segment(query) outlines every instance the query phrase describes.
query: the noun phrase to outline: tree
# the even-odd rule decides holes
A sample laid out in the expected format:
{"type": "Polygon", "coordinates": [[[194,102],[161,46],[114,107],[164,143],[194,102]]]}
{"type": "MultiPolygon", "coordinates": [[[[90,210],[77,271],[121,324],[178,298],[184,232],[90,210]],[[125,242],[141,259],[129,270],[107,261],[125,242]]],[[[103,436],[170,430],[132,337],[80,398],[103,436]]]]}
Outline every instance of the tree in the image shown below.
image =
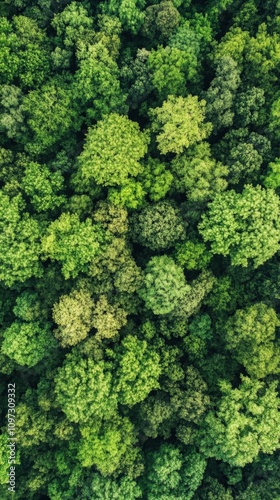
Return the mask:
{"type": "Polygon", "coordinates": [[[200,431],[198,444],[201,452],[207,457],[214,457],[218,460],[222,460],[233,466],[243,467],[254,460],[260,452],[271,453],[279,447],[280,434],[279,417],[279,401],[276,388],[278,382],[272,382],[266,386],[265,383],[241,376],[241,385],[234,390],[229,382],[222,382],[220,385],[222,396],[215,411],[211,411],[206,415],[204,424],[200,431]]]}
{"type": "Polygon", "coordinates": [[[121,77],[124,83],[123,85],[128,93],[127,102],[130,108],[135,109],[149,96],[153,89],[153,85],[151,81],[151,74],[147,63],[150,53],[146,48],[137,49],[137,53],[134,60],[130,54],[124,59],[124,63],[121,69],[121,77]]]}
{"type": "Polygon", "coordinates": [[[156,159],[148,158],[147,162],[143,171],[143,172],[138,175],[138,177],[144,189],[148,194],[151,201],[156,202],[165,197],[170,189],[173,181],[173,176],[171,172],[167,167],[167,165],[163,163],[156,159]]]}
{"type": "Polygon", "coordinates": [[[102,11],[107,14],[111,16],[117,16],[120,20],[124,29],[134,34],[138,32],[142,24],[144,18],[144,14],[142,11],[145,4],[145,0],[107,0],[102,6],[102,11]]]}
{"type": "Polygon", "coordinates": [[[145,399],[152,390],[159,388],[158,379],[161,373],[160,360],[159,356],[154,350],[150,348],[148,344],[145,340],[141,341],[134,336],[129,335],[124,338],[118,351],[116,359],[117,361],[115,389],[118,394],[118,399],[121,404],[132,406],[145,399]]]}
{"type": "Polygon", "coordinates": [[[191,449],[184,452],[177,447],[171,444],[162,444],[158,450],[149,453],[147,459],[147,478],[145,486],[146,495],[149,500],[168,500],[191,500],[202,480],[206,464],[205,459],[197,452],[191,449]]]}
{"type": "Polygon", "coordinates": [[[55,14],[51,22],[51,26],[55,29],[57,34],[56,41],[69,50],[77,45],[78,41],[93,37],[93,19],[89,16],[85,7],[77,2],[73,1],[65,7],[63,11],[55,14]]]}
{"type": "Polygon", "coordinates": [[[108,49],[104,44],[104,40],[101,40],[93,44],[87,44],[80,41],[77,53],[79,68],[76,72],[74,78],[74,85],[73,89],[82,105],[87,117],[87,121],[90,125],[93,121],[99,120],[104,116],[113,112],[124,113],[128,110],[125,104],[125,96],[121,91],[119,79],[119,72],[118,65],[112,57],[108,49]]]}
{"type": "Polygon", "coordinates": [[[138,290],[138,294],[145,302],[146,307],[152,310],[154,314],[160,315],[169,313],[177,307],[180,300],[189,292],[190,288],[186,281],[182,268],[175,264],[174,260],[170,257],[165,255],[151,258],[146,267],[144,281],[144,286],[138,290]]]}
{"type": "Polygon", "coordinates": [[[53,318],[58,327],[54,332],[55,337],[61,342],[62,347],[72,346],[75,345],[86,338],[93,325],[93,313],[94,303],[89,292],[85,290],[73,290],[70,294],[61,296],[59,302],[54,304],[53,309],[53,318]]]}
{"type": "Polygon", "coordinates": [[[176,244],[175,249],[175,253],[174,258],[176,263],[178,263],[182,267],[189,270],[200,270],[206,268],[212,258],[205,245],[197,240],[188,240],[184,242],[176,244]]]}
{"type": "Polygon", "coordinates": [[[99,121],[97,125],[89,129],[83,151],[79,157],[79,168],[81,172],[82,181],[86,190],[89,181],[92,179],[98,184],[105,186],[123,185],[129,176],[135,176],[144,169],[138,161],[146,154],[148,141],[146,135],[140,131],[138,124],[129,120],[126,116],[122,116],[112,113],[102,120],[99,121]]]}
{"type": "Polygon", "coordinates": [[[49,323],[42,325],[37,321],[27,322],[23,322],[16,320],[12,325],[3,332],[3,337],[4,339],[1,348],[2,352],[22,366],[26,366],[30,368],[34,366],[45,357],[50,356],[57,347],[57,343],[52,334],[49,323]]]}
{"type": "Polygon", "coordinates": [[[185,153],[177,156],[171,163],[171,170],[174,177],[173,184],[177,192],[184,192],[190,201],[199,202],[207,201],[212,198],[218,193],[225,190],[227,186],[227,182],[225,178],[228,173],[228,168],[220,163],[212,159],[210,147],[208,143],[203,142],[192,147],[185,153]]]}
{"type": "Polygon", "coordinates": [[[22,180],[22,185],[25,192],[30,198],[32,204],[37,212],[41,212],[61,206],[66,200],[64,195],[59,194],[57,193],[63,189],[64,180],[62,174],[59,172],[51,172],[46,165],[41,165],[35,162],[29,162],[25,167],[25,171],[22,180]]]}
{"type": "Polygon", "coordinates": [[[167,201],[161,201],[156,204],[150,205],[145,208],[138,214],[132,217],[132,229],[133,239],[137,242],[154,250],[160,250],[172,247],[176,241],[181,240],[185,237],[185,224],[179,211],[176,206],[167,201]]]}
{"type": "Polygon", "coordinates": [[[54,379],[55,385],[54,393],[59,406],[66,415],[70,422],[83,423],[90,422],[93,418],[96,419],[104,418],[109,420],[116,411],[117,401],[117,394],[113,392],[112,383],[112,376],[104,361],[95,362],[93,359],[80,357],[77,352],[72,351],[66,358],[62,366],[58,369],[54,379]]]}
{"type": "Polygon", "coordinates": [[[90,218],[80,223],[79,217],[74,214],[64,213],[48,226],[46,233],[42,239],[42,245],[43,259],[51,258],[51,259],[62,263],[62,272],[65,278],[76,277],[79,273],[87,270],[90,262],[101,250],[102,245],[106,240],[106,236],[104,231],[98,224],[93,224],[90,218]]]}
{"type": "Polygon", "coordinates": [[[50,72],[50,45],[49,40],[44,31],[39,28],[35,20],[28,17],[29,16],[14,16],[11,23],[3,17],[1,20],[2,44],[0,64],[0,79],[1,83],[8,84],[13,82],[14,80],[19,79],[21,87],[26,88],[36,88],[43,84],[48,77],[50,72]]]}
{"type": "Polygon", "coordinates": [[[169,47],[171,46],[164,47],[160,46],[158,49],[151,52],[148,58],[148,65],[152,78],[153,85],[160,99],[166,99],[171,94],[185,96],[186,94],[186,81],[189,80],[189,73],[190,59],[189,54],[175,47],[169,47]]]}
{"type": "Polygon", "coordinates": [[[147,7],[145,11],[145,15],[144,22],[142,26],[142,30],[143,35],[153,41],[157,40],[161,42],[168,40],[171,35],[174,31],[178,25],[180,21],[180,15],[176,7],[172,2],[167,0],[163,0],[158,4],[154,4],[147,7]]]}
{"type": "Polygon", "coordinates": [[[33,90],[23,97],[22,109],[26,116],[26,121],[28,129],[22,139],[26,152],[37,155],[45,153],[54,149],[58,142],[66,138],[69,133],[78,131],[80,129],[81,119],[78,114],[78,107],[72,87],[59,78],[54,78],[46,83],[38,90],[33,90]]]}
{"type": "Polygon", "coordinates": [[[23,111],[22,102],[23,95],[21,89],[13,85],[1,85],[0,93],[1,99],[1,113],[0,126],[1,132],[4,132],[9,140],[14,138],[19,139],[26,127],[24,123],[24,115],[23,111]]]}
{"type": "Polygon", "coordinates": [[[39,297],[38,293],[30,291],[28,289],[22,292],[16,299],[16,302],[13,311],[16,316],[22,320],[29,322],[33,321],[37,321],[41,319],[45,316],[45,312],[39,297]]]}
{"type": "Polygon", "coordinates": [[[109,339],[114,338],[118,333],[121,328],[127,323],[127,315],[126,311],[121,308],[117,303],[113,305],[109,303],[107,298],[105,295],[101,295],[98,301],[95,306],[94,311],[92,324],[97,330],[96,338],[99,340],[104,339],[102,338],[109,339]]]}
{"type": "Polygon", "coordinates": [[[93,477],[91,486],[94,497],[97,500],[118,500],[121,498],[125,498],[128,500],[134,500],[142,497],[142,493],[140,488],[135,481],[127,477],[121,477],[118,481],[110,478],[104,477],[100,474],[95,473],[93,477]]]}
{"type": "Polygon", "coordinates": [[[207,113],[207,118],[211,121],[214,126],[213,130],[216,134],[220,128],[229,127],[233,122],[234,115],[233,108],[233,104],[236,91],[240,83],[240,78],[237,63],[229,56],[224,56],[218,60],[216,76],[212,81],[208,90],[205,95],[207,105],[206,109],[207,113]]]}
{"type": "Polygon", "coordinates": [[[235,99],[234,107],[235,109],[235,120],[238,126],[243,127],[250,125],[263,125],[265,118],[265,112],[264,108],[265,102],[265,94],[264,89],[258,87],[252,86],[254,87],[249,87],[246,91],[238,93],[235,99]]]}
{"type": "Polygon", "coordinates": [[[275,161],[269,163],[268,168],[267,175],[264,177],[263,182],[264,186],[267,188],[277,189],[280,185],[280,159],[275,157],[275,161]]]}
{"type": "Polygon", "coordinates": [[[78,458],[84,467],[91,467],[94,465],[103,476],[109,476],[117,472],[126,471],[136,460],[140,450],[135,446],[137,442],[136,434],[133,425],[127,417],[121,417],[115,414],[111,419],[104,422],[96,420],[88,426],[81,426],[81,430],[82,438],[78,450],[78,458]]]}
{"type": "Polygon", "coordinates": [[[240,363],[244,365],[250,377],[263,378],[272,373],[278,373],[280,370],[280,346],[275,343],[276,328],[280,323],[274,310],[263,303],[257,303],[244,310],[237,310],[233,316],[229,318],[225,326],[227,348],[232,351],[234,355],[240,363]]]}
{"type": "Polygon", "coordinates": [[[212,127],[210,123],[204,123],[206,101],[198,101],[198,96],[177,97],[170,95],[162,106],[151,110],[150,113],[152,120],[152,130],[157,133],[156,139],[158,144],[158,148],[161,154],[165,154],[171,152],[176,154],[181,153],[187,148],[204,139],[210,134],[212,127]]]}
{"type": "Polygon", "coordinates": [[[278,197],[273,190],[246,185],[242,193],[238,193],[232,190],[217,195],[213,202],[209,204],[209,212],[203,215],[198,227],[203,239],[211,242],[211,252],[215,254],[229,255],[233,266],[239,265],[247,267],[249,258],[253,260],[253,264],[255,268],[259,266],[274,255],[278,251],[280,235],[279,214],[280,205],[278,197]]]}
{"type": "Polygon", "coordinates": [[[108,201],[113,204],[123,206],[129,209],[136,209],[141,207],[144,203],[144,199],[146,192],[144,191],[141,183],[132,179],[128,179],[123,185],[118,188],[109,188],[108,193],[108,201]]]}
{"type": "Polygon", "coordinates": [[[0,278],[7,286],[11,286],[17,282],[23,282],[33,276],[41,276],[42,270],[39,262],[40,248],[40,224],[25,211],[26,206],[20,194],[10,198],[0,190],[0,278]]]}

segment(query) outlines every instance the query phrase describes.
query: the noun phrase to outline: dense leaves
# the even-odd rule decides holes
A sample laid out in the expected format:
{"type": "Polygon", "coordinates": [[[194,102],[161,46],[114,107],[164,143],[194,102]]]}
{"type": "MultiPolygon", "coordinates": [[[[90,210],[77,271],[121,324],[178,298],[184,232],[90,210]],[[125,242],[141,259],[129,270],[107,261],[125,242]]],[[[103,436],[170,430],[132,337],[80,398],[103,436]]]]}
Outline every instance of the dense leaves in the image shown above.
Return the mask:
{"type": "Polygon", "coordinates": [[[279,464],[280,284],[280,151],[280,13],[278,0],[100,0],[6,0],[0,3],[0,374],[0,499],[26,500],[275,500],[280,498],[279,464]],[[15,441],[15,463],[9,463],[9,441],[15,441]],[[15,467],[15,489],[12,482],[10,466],[15,467]]]}

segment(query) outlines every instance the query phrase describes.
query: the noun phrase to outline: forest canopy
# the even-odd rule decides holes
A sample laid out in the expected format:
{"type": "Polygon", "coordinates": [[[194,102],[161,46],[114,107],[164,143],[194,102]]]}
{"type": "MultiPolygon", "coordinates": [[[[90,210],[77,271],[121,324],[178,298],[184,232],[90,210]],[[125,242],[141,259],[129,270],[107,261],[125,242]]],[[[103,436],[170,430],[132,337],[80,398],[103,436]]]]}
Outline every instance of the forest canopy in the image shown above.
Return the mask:
{"type": "Polygon", "coordinates": [[[5,0],[0,3],[0,407],[0,500],[273,500],[280,499],[280,148],[280,6],[277,0],[80,0],[5,0]]]}

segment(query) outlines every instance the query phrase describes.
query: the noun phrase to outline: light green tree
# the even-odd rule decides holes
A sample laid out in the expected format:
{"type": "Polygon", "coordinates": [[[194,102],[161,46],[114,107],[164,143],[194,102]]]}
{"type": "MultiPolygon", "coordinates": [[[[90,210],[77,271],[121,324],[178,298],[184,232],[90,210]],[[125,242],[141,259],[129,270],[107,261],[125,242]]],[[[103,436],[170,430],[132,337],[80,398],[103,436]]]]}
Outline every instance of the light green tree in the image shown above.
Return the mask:
{"type": "Polygon", "coordinates": [[[255,268],[259,266],[274,255],[279,250],[280,230],[280,202],[279,198],[272,189],[264,189],[259,186],[254,187],[250,185],[246,185],[242,193],[231,190],[216,196],[213,202],[209,204],[209,211],[202,216],[202,220],[199,224],[199,230],[204,240],[211,242],[211,252],[215,254],[229,255],[233,266],[239,265],[247,267],[249,259],[252,259],[255,268]]]}
{"type": "Polygon", "coordinates": [[[84,467],[91,467],[94,465],[101,474],[106,477],[111,475],[117,471],[121,472],[131,465],[135,461],[140,450],[135,445],[137,441],[136,433],[133,425],[127,417],[121,417],[117,415],[104,422],[95,419],[89,426],[80,426],[82,437],[78,451],[78,458],[84,467]]]}
{"type": "Polygon", "coordinates": [[[112,376],[106,365],[103,361],[96,362],[90,358],[84,358],[72,351],[66,358],[62,366],[58,369],[54,379],[55,383],[55,387],[54,391],[57,403],[70,421],[78,423],[84,423],[91,422],[93,418],[98,419],[103,418],[110,419],[116,410],[117,404],[117,395],[112,389],[112,376]]]}
{"type": "Polygon", "coordinates": [[[197,96],[177,97],[170,94],[162,106],[151,110],[150,113],[152,120],[152,130],[157,133],[156,139],[158,144],[158,148],[161,154],[165,154],[170,152],[178,154],[183,152],[184,150],[209,136],[213,126],[208,122],[204,123],[205,115],[205,110],[206,102],[203,100],[199,101],[197,96]]]}
{"type": "Polygon", "coordinates": [[[36,365],[40,361],[47,356],[51,356],[53,351],[58,347],[57,341],[52,335],[50,322],[42,326],[38,321],[27,322],[23,322],[16,320],[12,325],[3,332],[3,337],[4,339],[1,348],[2,353],[6,354],[10,358],[16,361],[19,365],[26,366],[30,368],[36,365]]]}
{"type": "Polygon", "coordinates": [[[92,219],[88,218],[84,221],[80,222],[79,218],[76,214],[63,213],[61,216],[49,225],[45,234],[42,239],[42,247],[43,259],[50,258],[61,263],[62,267],[62,272],[65,278],[76,277],[79,273],[87,270],[89,264],[92,260],[101,251],[102,245],[106,240],[105,232],[99,225],[93,224],[92,219]]]}
{"type": "Polygon", "coordinates": [[[53,318],[58,327],[54,332],[55,337],[60,341],[62,347],[72,346],[85,339],[93,325],[93,313],[94,303],[89,292],[85,290],[74,290],[68,295],[64,295],[60,297],[59,302],[54,304],[53,309],[53,318]]]}
{"type": "Polygon", "coordinates": [[[207,457],[213,457],[217,460],[222,460],[233,466],[243,467],[254,460],[260,452],[271,453],[279,447],[280,439],[280,431],[279,398],[277,394],[277,382],[273,382],[266,386],[263,382],[241,376],[241,385],[237,388],[233,389],[230,383],[224,381],[220,385],[222,396],[218,403],[216,411],[212,410],[206,415],[204,424],[199,434],[198,443],[201,452],[207,457]]]}
{"type": "Polygon", "coordinates": [[[46,165],[41,165],[35,162],[30,162],[26,165],[23,178],[22,179],[22,185],[25,192],[30,198],[32,204],[37,212],[41,212],[61,206],[66,200],[65,196],[57,193],[63,189],[64,182],[63,175],[59,172],[51,172],[46,165]]]}
{"type": "Polygon", "coordinates": [[[6,285],[10,286],[18,281],[23,282],[33,276],[41,276],[42,270],[39,262],[40,248],[40,224],[25,211],[26,206],[21,195],[10,197],[0,191],[0,278],[6,285]]]}
{"type": "Polygon", "coordinates": [[[150,259],[145,270],[144,286],[138,290],[139,295],[144,301],[147,308],[152,310],[154,314],[160,315],[169,313],[177,307],[180,300],[190,291],[190,287],[186,282],[183,270],[180,266],[176,265],[173,259],[165,255],[162,256],[154,257],[150,259]]]}
{"type": "Polygon", "coordinates": [[[117,365],[115,377],[115,389],[118,394],[118,399],[121,404],[132,406],[145,399],[152,390],[159,388],[158,380],[161,373],[160,358],[156,351],[150,348],[146,340],[138,340],[136,336],[128,335],[123,340],[117,354],[117,365]]]}
{"type": "Polygon", "coordinates": [[[280,346],[275,342],[276,332],[276,327],[280,326],[280,322],[277,317],[276,312],[263,303],[257,303],[243,310],[239,309],[229,318],[225,326],[225,337],[228,349],[230,350],[240,363],[244,365],[250,377],[263,378],[272,373],[280,373],[280,346]]]}
{"type": "Polygon", "coordinates": [[[141,132],[138,124],[129,120],[126,116],[122,116],[112,113],[97,123],[97,125],[89,129],[83,151],[79,157],[79,168],[81,172],[81,176],[85,189],[92,178],[98,184],[108,186],[123,185],[129,176],[135,176],[143,170],[143,168],[138,161],[144,156],[147,151],[148,140],[146,135],[141,132]]]}
{"type": "Polygon", "coordinates": [[[227,182],[226,177],[228,173],[228,168],[221,163],[214,160],[211,156],[210,144],[203,142],[191,148],[183,154],[177,156],[171,163],[171,170],[174,177],[173,183],[176,191],[186,193],[188,200],[195,202],[203,202],[213,198],[218,193],[224,191],[227,187],[227,182]]]}

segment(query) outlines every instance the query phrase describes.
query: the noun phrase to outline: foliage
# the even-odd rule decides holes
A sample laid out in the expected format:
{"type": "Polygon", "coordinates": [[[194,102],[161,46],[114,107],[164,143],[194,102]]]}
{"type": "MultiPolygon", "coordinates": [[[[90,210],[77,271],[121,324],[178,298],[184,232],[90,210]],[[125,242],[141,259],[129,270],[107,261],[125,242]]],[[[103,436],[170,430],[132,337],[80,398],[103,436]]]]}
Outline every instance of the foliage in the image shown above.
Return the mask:
{"type": "Polygon", "coordinates": [[[172,247],[176,241],[183,239],[185,235],[185,225],[179,210],[167,201],[161,201],[154,205],[150,205],[142,210],[139,214],[132,218],[132,223],[133,239],[141,244],[150,248],[153,250],[160,250],[172,247]]]}
{"type": "Polygon", "coordinates": [[[205,113],[205,108],[206,104],[204,100],[199,101],[197,96],[177,97],[170,95],[161,107],[151,110],[152,124],[152,131],[159,132],[156,138],[158,144],[158,148],[161,154],[165,154],[169,152],[176,153],[181,153],[187,148],[196,143],[201,141],[207,137],[211,131],[212,127],[210,123],[204,123],[205,113]]]}
{"type": "Polygon", "coordinates": [[[89,129],[84,149],[79,158],[79,166],[85,187],[92,178],[99,184],[106,186],[123,185],[127,179],[129,175],[135,176],[143,169],[138,161],[145,155],[147,148],[147,139],[145,135],[140,132],[138,124],[130,121],[127,117],[111,114],[102,120],[94,127],[89,129]]]}
{"type": "Polygon", "coordinates": [[[46,356],[50,356],[52,352],[57,346],[57,344],[50,330],[50,323],[43,326],[38,322],[26,322],[16,321],[2,333],[4,339],[1,347],[1,351],[19,364],[24,366],[33,367],[46,356]]]}
{"type": "Polygon", "coordinates": [[[93,324],[93,309],[94,305],[90,293],[85,290],[74,290],[71,294],[62,296],[58,303],[54,304],[53,311],[53,318],[58,327],[54,332],[55,337],[61,342],[62,347],[72,346],[85,339],[93,324]]]}
{"type": "Polygon", "coordinates": [[[280,369],[280,346],[274,343],[276,333],[275,330],[280,324],[275,311],[262,303],[258,303],[253,305],[245,310],[237,310],[234,315],[227,322],[225,327],[227,347],[231,350],[238,360],[246,369],[250,377],[263,378],[271,373],[278,373],[280,369]]]}
{"type": "Polygon", "coordinates": [[[173,258],[165,256],[154,257],[149,261],[145,270],[144,286],[138,292],[140,296],[145,302],[147,308],[152,310],[154,314],[167,314],[174,310],[178,303],[187,293],[190,289],[189,285],[187,285],[182,268],[175,264],[173,258]]]}
{"type": "Polygon", "coordinates": [[[275,382],[270,383],[266,388],[264,383],[243,376],[240,386],[234,390],[228,382],[221,383],[222,396],[216,411],[210,411],[206,417],[204,427],[201,431],[200,450],[207,456],[214,457],[218,460],[222,460],[234,466],[243,466],[252,462],[259,452],[272,453],[279,445],[279,413],[277,409],[279,404],[275,382]]]}
{"type": "Polygon", "coordinates": [[[209,144],[203,142],[191,148],[185,153],[177,156],[171,163],[172,169],[172,173],[174,177],[174,187],[177,192],[184,192],[190,201],[201,202],[214,198],[216,194],[226,189],[227,183],[225,177],[228,173],[228,168],[220,163],[211,158],[211,153],[209,144]]]}
{"type": "Polygon", "coordinates": [[[202,221],[199,225],[199,230],[205,242],[211,241],[211,251],[215,254],[229,255],[231,258],[232,265],[248,266],[248,259],[253,259],[254,267],[257,267],[273,256],[278,249],[279,245],[279,199],[273,190],[267,190],[263,189],[259,186],[255,187],[247,185],[241,194],[231,190],[218,195],[210,205],[208,214],[203,215],[202,221]]]}
{"type": "Polygon", "coordinates": [[[77,352],[73,352],[67,355],[62,367],[58,368],[57,373],[54,379],[55,385],[54,391],[57,402],[70,421],[84,423],[89,422],[94,416],[94,419],[103,418],[109,419],[116,410],[116,393],[112,393],[112,376],[110,372],[103,361],[96,363],[93,359],[78,357],[77,352]]]}
{"type": "Polygon", "coordinates": [[[39,223],[24,210],[26,206],[21,194],[10,198],[0,190],[0,245],[1,249],[0,258],[0,278],[6,285],[10,286],[17,282],[23,282],[32,276],[40,276],[41,270],[39,262],[40,248],[39,237],[40,239],[40,228],[39,223]]]}
{"type": "Polygon", "coordinates": [[[160,361],[159,355],[151,349],[146,341],[142,341],[133,336],[129,335],[122,341],[119,353],[117,357],[116,386],[116,390],[118,393],[118,399],[121,404],[132,406],[146,398],[150,391],[159,387],[158,379],[161,372],[160,361]]]}
{"type": "Polygon", "coordinates": [[[279,141],[280,131],[280,9],[278,0],[207,0],[100,0],[6,0],[0,3],[0,368],[0,411],[2,421],[0,445],[0,499],[103,500],[188,500],[259,500],[280,498],[279,465],[280,449],[278,380],[280,368],[279,318],[280,280],[279,253],[280,231],[279,195],[280,185],[279,141]],[[8,491],[8,440],[16,437],[16,492],[8,491]],[[16,414],[15,437],[10,425],[16,414]]]}
{"type": "Polygon", "coordinates": [[[50,224],[45,235],[42,240],[42,250],[45,259],[50,258],[58,261],[62,263],[62,271],[66,279],[71,276],[76,277],[78,273],[86,270],[88,263],[99,253],[101,244],[104,242],[105,237],[104,232],[100,226],[93,224],[90,218],[80,223],[79,217],[75,214],[63,213],[60,217],[50,224]]]}

